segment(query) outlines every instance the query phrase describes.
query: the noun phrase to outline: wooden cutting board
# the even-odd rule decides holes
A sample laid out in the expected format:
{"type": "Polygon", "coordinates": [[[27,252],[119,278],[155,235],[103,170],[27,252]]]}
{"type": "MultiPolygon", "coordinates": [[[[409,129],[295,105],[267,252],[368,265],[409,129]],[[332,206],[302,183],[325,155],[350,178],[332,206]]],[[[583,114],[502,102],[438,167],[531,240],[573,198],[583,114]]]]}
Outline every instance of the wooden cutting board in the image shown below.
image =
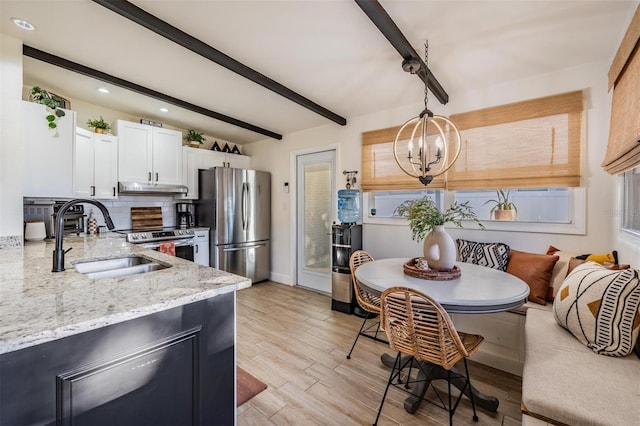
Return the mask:
{"type": "Polygon", "coordinates": [[[162,207],[132,207],[131,211],[132,229],[137,230],[147,228],[162,228],[163,224],[162,217],[162,207]]]}

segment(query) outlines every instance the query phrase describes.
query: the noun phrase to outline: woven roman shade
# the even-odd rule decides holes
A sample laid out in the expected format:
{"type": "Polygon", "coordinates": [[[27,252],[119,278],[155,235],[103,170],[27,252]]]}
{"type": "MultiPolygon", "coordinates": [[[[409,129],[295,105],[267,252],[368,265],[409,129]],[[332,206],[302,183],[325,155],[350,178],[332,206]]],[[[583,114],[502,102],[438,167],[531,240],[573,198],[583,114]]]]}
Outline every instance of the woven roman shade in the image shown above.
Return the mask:
{"type": "Polygon", "coordinates": [[[602,166],[604,170],[611,174],[618,174],[640,165],[640,5],[636,10],[635,14],[618,50],[609,71],[609,88],[613,87],[613,91],[609,139],[605,156],[602,166]]]}
{"type": "MultiPolygon", "coordinates": [[[[393,144],[396,136],[401,126],[389,128],[362,133],[362,178],[361,187],[363,191],[411,190],[411,189],[420,190],[426,188],[418,180],[407,175],[398,167],[393,154],[393,144]]],[[[427,188],[432,189],[444,188],[444,175],[436,177],[427,188]]],[[[410,129],[405,128],[398,143],[406,147],[411,134],[410,129]]],[[[402,153],[398,155],[406,155],[406,152],[402,153]]]]}
{"type": "Polygon", "coordinates": [[[448,172],[447,189],[473,189],[564,187],[575,187],[580,185],[580,154],[583,106],[583,91],[577,91],[458,114],[450,116],[460,131],[462,139],[462,149],[458,160],[448,172]]]}

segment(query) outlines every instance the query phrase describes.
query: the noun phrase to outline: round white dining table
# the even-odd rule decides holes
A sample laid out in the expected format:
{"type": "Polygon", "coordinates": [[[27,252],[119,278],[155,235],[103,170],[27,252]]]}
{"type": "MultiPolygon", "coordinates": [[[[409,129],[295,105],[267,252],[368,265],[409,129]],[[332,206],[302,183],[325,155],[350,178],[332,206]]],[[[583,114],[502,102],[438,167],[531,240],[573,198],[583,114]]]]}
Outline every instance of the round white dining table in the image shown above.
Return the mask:
{"type": "MultiPolygon", "coordinates": [[[[435,299],[448,313],[477,314],[493,313],[517,308],[525,302],[529,293],[529,287],[524,281],[508,273],[482,266],[461,262],[455,263],[461,271],[461,276],[453,280],[430,280],[413,277],[404,273],[403,266],[410,259],[402,258],[391,258],[368,262],[361,265],[355,271],[356,278],[361,285],[376,293],[380,293],[391,287],[406,287],[420,291],[435,299]]],[[[405,411],[415,413],[421,403],[431,380],[448,379],[448,372],[438,365],[422,362],[422,367],[419,372],[413,392],[404,402],[405,411]]],[[[486,395],[470,385],[465,388],[465,383],[459,377],[451,381],[452,385],[464,392],[468,398],[472,392],[476,405],[496,413],[500,401],[494,396],[486,395]]],[[[395,362],[395,357],[384,353],[380,359],[385,366],[392,368],[395,362]]],[[[451,370],[459,374],[454,366],[451,370]]],[[[407,365],[404,360],[401,365],[407,365]]]]}
{"type": "Polygon", "coordinates": [[[356,269],[355,274],[358,281],[367,288],[376,292],[381,293],[388,288],[397,286],[406,287],[420,291],[430,296],[443,306],[448,313],[491,313],[509,310],[519,307],[526,301],[529,293],[529,287],[525,282],[511,274],[494,269],[469,263],[457,262],[456,266],[461,269],[461,276],[453,280],[431,280],[412,277],[404,273],[403,266],[409,259],[403,258],[391,258],[368,262],[363,264],[356,269]]]}

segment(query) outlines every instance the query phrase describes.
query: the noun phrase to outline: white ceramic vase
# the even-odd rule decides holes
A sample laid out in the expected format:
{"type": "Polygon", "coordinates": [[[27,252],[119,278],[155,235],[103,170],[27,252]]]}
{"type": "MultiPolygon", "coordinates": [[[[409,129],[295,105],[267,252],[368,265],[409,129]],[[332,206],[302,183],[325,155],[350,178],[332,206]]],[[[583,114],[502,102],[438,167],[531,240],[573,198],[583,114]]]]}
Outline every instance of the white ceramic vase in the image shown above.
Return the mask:
{"type": "Polygon", "coordinates": [[[435,226],[434,230],[428,234],[424,241],[424,257],[427,261],[430,268],[435,270],[452,269],[455,264],[457,252],[455,242],[451,236],[446,232],[443,225],[435,226]]]}

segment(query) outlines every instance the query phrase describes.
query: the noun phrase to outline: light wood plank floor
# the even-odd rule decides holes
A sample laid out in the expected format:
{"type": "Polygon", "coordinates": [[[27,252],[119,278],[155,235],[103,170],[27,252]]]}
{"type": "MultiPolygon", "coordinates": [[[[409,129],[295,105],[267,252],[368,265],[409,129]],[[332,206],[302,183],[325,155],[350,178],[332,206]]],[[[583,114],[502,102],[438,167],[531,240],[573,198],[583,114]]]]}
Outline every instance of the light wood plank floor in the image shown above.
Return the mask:
{"type": "MultiPolygon", "coordinates": [[[[362,322],[361,318],[330,310],[330,297],[300,288],[264,281],[237,293],[237,364],[267,384],[267,389],[238,408],[237,425],[372,425],[388,378],[389,370],[380,363],[380,354],[391,352],[385,344],[361,337],[349,361],[345,357],[362,322]]],[[[473,423],[470,401],[463,397],[454,417],[454,424],[503,425],[520,425],[521,378],[477,363],[468,362],[473,383],[481,392],[498,397],[500,401],[498,412],[494,413],[478,408],[479,423],[473,423]]],[[[447,411],[425,402],[414,415],[407,413],[402,404],[407,394],[391,387],[379,423],[381,425],[448,425],[447,411]]]]}

